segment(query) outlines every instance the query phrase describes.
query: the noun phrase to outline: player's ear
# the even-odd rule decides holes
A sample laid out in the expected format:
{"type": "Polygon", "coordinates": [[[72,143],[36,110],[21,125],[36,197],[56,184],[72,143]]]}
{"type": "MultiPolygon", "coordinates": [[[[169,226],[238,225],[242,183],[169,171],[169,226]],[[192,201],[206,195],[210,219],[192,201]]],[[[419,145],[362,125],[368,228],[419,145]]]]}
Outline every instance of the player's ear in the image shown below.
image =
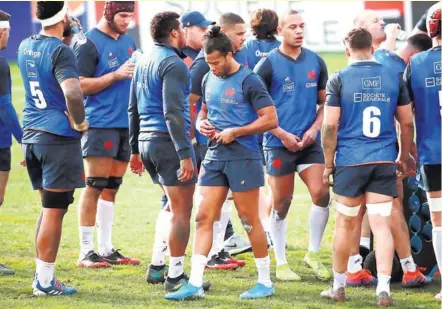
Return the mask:
{"type": "Polygon", "coordinates": [[[350,58],[350,51],[348,47],[346,45],[345,50],[346,56],[350,58]]]}
{"type": "Polygon", "coordinates": [[[374,53],[374,48],[375,47],[371,46],[371,55],[375,54],[374,53]]]}
{"type": "Polygon", "coordinates": [[[277,31],[279,36],[282,36],[282,27],[279,25],[278,24],[277,31]]]}

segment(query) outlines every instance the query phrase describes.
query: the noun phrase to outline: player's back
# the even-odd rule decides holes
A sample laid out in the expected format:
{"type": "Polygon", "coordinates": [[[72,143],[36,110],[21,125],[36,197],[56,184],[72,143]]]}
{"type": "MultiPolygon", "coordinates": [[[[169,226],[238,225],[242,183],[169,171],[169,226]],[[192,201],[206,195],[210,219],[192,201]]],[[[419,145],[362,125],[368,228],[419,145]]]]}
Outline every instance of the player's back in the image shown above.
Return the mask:
{"type": "Polygon", "coordinates": [[[263,57],[267,57],[268,53],[272,50],[279,47],[281,43],[275,38],[263,39],[251,38],[246,41],[242,47],[241,52],[245,54],[246,59],[249,69],[253,70],[256,65],[263,57]]]}
{"type": "Polygon", "coordinates": [[[64,95],[59,83],[64,77],[78,77],[78,72],[63,72],[63,69],[55,70],[56,62],[62,63],[67,60],[76,60],[71,50],[58,38],[41,35],[34,35],[29,38],[25,39],[20,45],[18,53],[18,62],[25,88],[25,105],[23,115],[23,129],[28,129],[47,132],[62,136],[79,138],[80,134],[72,129],[65,113],[67,109],[64,95]],[[58,80],[56,74],[59,74],[58,80]]]}
{"type": "Polygon", "coordinates": [[[415,55],[411,58],[409,66],[411,77],[409,80],[412,93],[412,100],[415,105],[415,112],[418,154],[420,164],[441,164],[441,99],[440,95],[442,82],[441,45],[426,51],[422,52],[415,55]]]}
{"type": "MultiPolygon", "coordinates": [[[[149,55],[143,55],[142,59],[136,69],[134,80],[137,83],[136,88],[136,93],[138,104],[138,111],[140,118],[140,128],[144,131],[155,131],[168,132],[164,112],[163,91],[165,91],[161,74],[168,70],[168,65],[174,64],[186,66],[176,53],[171,47],[167,47],[162,44],[155,43],[154,47],[149,55]]],[[[189,88],[187,84],[185,95],[184,113],[189,127],[190,121],[188,100],[189,88]]]]}
{"type": "Polygon", "coordinates": [[[341,114],[339,126],[336,159],[336,166],[354,165],[377,162],[394,162],[396,158],[396,136],[394,116],[397,107],[400,90],[400,77],[385,66],[372,61],[354,63],[337,73],[333,78],[338,78],[341,86],[340,99],[341,114]]]}
{"type": "Polygon", "coordinates": [[[383,49],[378,49],[374,52],[373,56],[376,61],[386,66],[398,74],[402,74],[405,70],[406,66],[406,64],[402,58],[400,57],[395,53],[394,52],[383,49]]]}

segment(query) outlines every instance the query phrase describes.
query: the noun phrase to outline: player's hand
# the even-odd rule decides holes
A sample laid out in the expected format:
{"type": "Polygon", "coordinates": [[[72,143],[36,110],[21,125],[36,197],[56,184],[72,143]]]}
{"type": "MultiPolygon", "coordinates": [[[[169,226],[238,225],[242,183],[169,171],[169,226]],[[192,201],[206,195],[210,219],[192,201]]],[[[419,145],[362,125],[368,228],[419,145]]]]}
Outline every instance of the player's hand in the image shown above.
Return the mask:
{"type": "Polygon", "coordinates": [[[23,167],[26,167],[27,166],[25,158],[24,160],[20,161],[20,165],[23,167]]]}
{"type": "Polygon", "coordinates": [[[71,127],[74,130],[81,133],[82,135],[87,131],[89,124],[85,121],[82,123],[86,125],[86,129],[80,130],[78,129],[78,125],[76,125],[72,117],[69,113],[70,112],[66,111],[64,113],[68,119],[71,127]]]}
{"type": "Polygon", "coordinates": [[[192,159],[193,158],[189,157],[180,161],[180,168],[177,172],[177,176],[178,180],[182,182],[186,182],[192,179],[195,171],[192,159]]]}
{"type": "Polygon", "coordinates": [[[196,129],[203,135],[208,137],[212,137],[215,133],[215,128],[210,122],[208,119],[204,119],[202,120],[198,120],[196,123],[196,129]]]}
{"type": "MultiPolygon", "coordinates": [[[[406,162],[406,172],[403,174],[402,174],[399,176],[398,174],[398,177],[401,181],[403,178],[416,176],[416,162],[413,156],[410,154],[408,159],[406,162]]],[[[399,174],[399,171],[398,173],[399,174]]]]}
{"type": "Polygon", "coordinates": [[[329,166],[331,167],[325,167],[323,175],[323,180],[324,184],[331,186],[333,185],[333,180],[330,179],[330,175],[331,177],[333,173],[335,168],[334,166],[329,166]]]}
{"type": "Polygon", "coordinates": [[[132,78],[132,77],[134,73],[135,65],[129,60],[127,60],[124,64],[120,66],[118,70],[117,70],[113,73],[116,80],[122,80],[132,78]]]}
{"type": "Polygon", "coordinates": [[[292,152],[296,152],[302,149],[302,143],[301,139],[297,136],[288,132],[287,132],[282,136],[281,141],[286,148],[290,151],[292,152]]]}
{"type": "Polygon", "coordinates": [[[301,142],[301,149],[307,148],[309,146],[314,143],[317,137],[319,130],[318,130],[314,128],[311,128],[307,130],[303,136],[301,142]]]}
{"type": "Polygon", "coordinates": [[[401,179],[405,177],[406,174],[408,169],[407,167],[407,163],[408,159],[406,160],[404,160],[400,158],[399,157],[396,161],[397,175],[397,177],[401,179]]]}
{"type": "Polygon", "coordinates": [[[144,171],[144,167],[143,163],[139,154],[132,154],[130,158],[130,163],[129,163],[131,171],[131,172],[140,176],[142,176],[142,175],[144,171]]]}
{"type": "Polygon", "coordinates": [[[385,26],[384,31],[388,39],[389,38],[393,37],[395,38],[397,37],[397,33],[401,28],[401,26],[397,23],[390,23],[385,26]]]}
{"type": "Polygon", "coordinates": [[[229,128],[219,132],[215,133],[215,138],[217,142],[217,143],[224,144],[229,144],[233,142],[236,139],[235,128],[229,128]]]}

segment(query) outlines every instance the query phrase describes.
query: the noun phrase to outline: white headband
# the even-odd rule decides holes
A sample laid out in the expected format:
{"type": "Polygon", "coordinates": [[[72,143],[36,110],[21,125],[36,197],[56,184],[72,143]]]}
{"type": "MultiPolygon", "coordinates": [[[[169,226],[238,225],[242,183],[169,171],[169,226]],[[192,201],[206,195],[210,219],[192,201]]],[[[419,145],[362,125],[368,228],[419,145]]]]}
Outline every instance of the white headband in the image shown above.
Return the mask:
{"type": "Polygon", "coordinates": [[[51,17],[46,19],[40,20],[42,27],[45,27],[54,25],[63,20],[68,11],[68,8],[65,1],[64,4],[64,5],[61,11],[58,12],[58,13],[51,17]]]}
{"type": "Polygon", "coordinates": [[[0,29],[4,29],[4,28],[8,29],[10,28],[10,24],[9,21],[0,21],[0,29]]]}

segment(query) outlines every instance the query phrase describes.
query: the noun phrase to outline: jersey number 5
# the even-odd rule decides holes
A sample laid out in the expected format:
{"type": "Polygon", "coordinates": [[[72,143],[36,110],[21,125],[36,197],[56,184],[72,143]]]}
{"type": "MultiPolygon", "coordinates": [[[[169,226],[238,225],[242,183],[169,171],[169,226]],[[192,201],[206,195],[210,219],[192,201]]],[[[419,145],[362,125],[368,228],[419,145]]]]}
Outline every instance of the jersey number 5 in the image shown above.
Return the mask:
{"type": "Polygon", "coordinates": [[[42,92],[39,88],[39,86],[40,86],[38,81],[31,81],[29,82],[30,86],[31,94],[35,103],[37,108],[42,109],[46,108],[47,106],[47,104],[44,97],[42,92]]]}
{"type": "Polygon", "coordinates": [[[363,112],[363,134],[368,137],[373,138],[379,136],[380,132],[381,124],[380,119],[375,116],[379,116],[382,114],[381,113],[380,109],[374,106],[370,106],[366,108],[365,108],[363,112]]]}

